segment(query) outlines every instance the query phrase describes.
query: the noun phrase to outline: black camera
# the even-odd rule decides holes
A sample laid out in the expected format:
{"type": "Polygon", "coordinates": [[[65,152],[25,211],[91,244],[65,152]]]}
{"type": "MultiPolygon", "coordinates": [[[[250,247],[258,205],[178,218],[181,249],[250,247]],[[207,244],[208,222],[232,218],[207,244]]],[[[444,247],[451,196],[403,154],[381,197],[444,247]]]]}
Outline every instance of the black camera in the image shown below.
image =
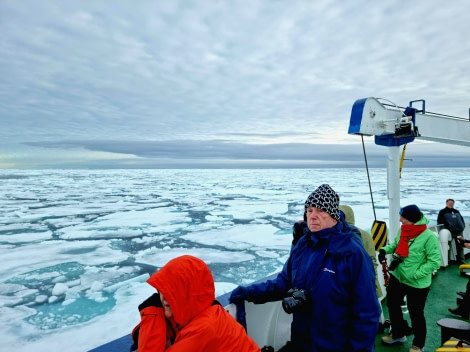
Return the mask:
{"type": "Polygon", "coordinates": [[[392,260],[389,266],[388,265],[388,270],[391,271],[395,270],[402,261],[403,263],[403,258],[399,256],[394,254],[392,257],[392,260]]]}
{"type": "Polygon", "coordinates": [[[282,300],[282,306],[284,310],[287,314],[291,314],[294,312],[299,312],[303,311],[304,312],[310,310],[311,306],[311,301],[308,293],[306,290],[293,288],[287,292],[289,296],[282,300]]]}

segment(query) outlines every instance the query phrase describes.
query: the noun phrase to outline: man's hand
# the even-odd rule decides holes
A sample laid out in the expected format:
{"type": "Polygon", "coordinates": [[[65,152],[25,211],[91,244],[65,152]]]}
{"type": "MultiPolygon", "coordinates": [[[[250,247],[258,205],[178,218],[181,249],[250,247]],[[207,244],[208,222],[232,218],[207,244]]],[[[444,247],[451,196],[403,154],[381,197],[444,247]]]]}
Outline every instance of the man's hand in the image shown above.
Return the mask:
{"type": "Polygon", "coordinates": [[[248,297],[248,292],[247,288],[242,286],[239,286],[233,290],[229,299],[229,302],[235,304],[240,303],[247,299],[248,297]]]}
{"type": "Polygon", "coordinates": [[[457,236],[456,239],[459,245],[463,247],[470,248],[470,240],[465,239],[463,236],[457,236]]]}

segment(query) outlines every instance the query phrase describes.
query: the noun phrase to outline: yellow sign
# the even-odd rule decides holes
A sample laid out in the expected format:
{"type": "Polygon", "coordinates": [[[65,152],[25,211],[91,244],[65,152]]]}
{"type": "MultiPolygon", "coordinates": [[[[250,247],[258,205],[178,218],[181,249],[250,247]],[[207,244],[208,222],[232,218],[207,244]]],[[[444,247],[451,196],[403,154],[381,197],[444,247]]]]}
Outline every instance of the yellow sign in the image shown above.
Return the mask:
{"type": "Polygon", "coordinates": [[[388,232],[387,226],[385,222],[383,221],[375,220],[372,226],[371,234],[374,241],[376,251],[379,251],[381,247],[382,247],[386,244],[388,232]]]}

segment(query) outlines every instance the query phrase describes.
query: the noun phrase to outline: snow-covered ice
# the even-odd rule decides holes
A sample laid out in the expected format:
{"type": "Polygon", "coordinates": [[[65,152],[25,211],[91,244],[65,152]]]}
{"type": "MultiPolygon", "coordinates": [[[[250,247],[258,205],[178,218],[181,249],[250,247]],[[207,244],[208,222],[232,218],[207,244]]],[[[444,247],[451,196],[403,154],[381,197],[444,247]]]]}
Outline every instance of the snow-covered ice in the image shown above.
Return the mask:
{"type": "MultiPolygon", "coordinates": [[[[309,193],[322,183],[329,183],[340,195],[341,203],[351,205],[355,212],[357,226],[369,230],[374,219],[365,169],[277,169],[271,170],[48,170],[41,171],[0,170],[0,259],[0,324],[2,343],[0,350],[31,351],[85,351],[129,333],[139,319],[137,306],[154,291],[145,280],[169,260],[183,254],[192,254],[204,260],[213,271],[218,295],[228,292],[239,284],[247,284],[281,269],[288,255],[292,239],[292,224],[302,216],[303,204],[309,193]]],[[[445,206],[445,200],[450,197],[456,200],[455,206],[468,221],[470,217],[470,169],[404,169],[401,183],[402,205],[416,203],[434,224],[438,211],[445,206]]],[[[388,201],[386,193],[386,169],[371,169],[370,174],[377,219],[388,221],[388,201]]]]}

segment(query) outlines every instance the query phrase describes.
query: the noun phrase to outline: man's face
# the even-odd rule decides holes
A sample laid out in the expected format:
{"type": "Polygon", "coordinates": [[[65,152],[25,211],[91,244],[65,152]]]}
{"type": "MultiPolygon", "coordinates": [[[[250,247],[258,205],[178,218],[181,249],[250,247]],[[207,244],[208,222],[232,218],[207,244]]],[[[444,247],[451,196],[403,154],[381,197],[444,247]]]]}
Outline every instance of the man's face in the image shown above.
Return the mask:
{"type": "Polygon", "coordinates": [[[171,310],[170,306],[166,300],[163,294],[161,292],[160,294],[160,299],[162,303],[164,309],[164,313],[166,318],[169,319],[173,316],[172,310],[171,310]]]}
{"type": "Polygon", "coordinates": [[[400,215],[400,219],[399,219],[402,224],[405,225],[410,225],[414,224],[414,223],[400,215]]]}
{"type": "Polygon", "coordinates": [[[451,200],[450,200],[446,202],[446,206],[451,209],[454,207],[454,202],[451,200]]]}
{"type": "Polygon", "coordinates": [[[318,231],[335,226],[338,221],[325,211],[319,208],[313,207],[309,207],[306,209],[307,223],[308,227],[311,232],[315,232],[318,231]]]}

